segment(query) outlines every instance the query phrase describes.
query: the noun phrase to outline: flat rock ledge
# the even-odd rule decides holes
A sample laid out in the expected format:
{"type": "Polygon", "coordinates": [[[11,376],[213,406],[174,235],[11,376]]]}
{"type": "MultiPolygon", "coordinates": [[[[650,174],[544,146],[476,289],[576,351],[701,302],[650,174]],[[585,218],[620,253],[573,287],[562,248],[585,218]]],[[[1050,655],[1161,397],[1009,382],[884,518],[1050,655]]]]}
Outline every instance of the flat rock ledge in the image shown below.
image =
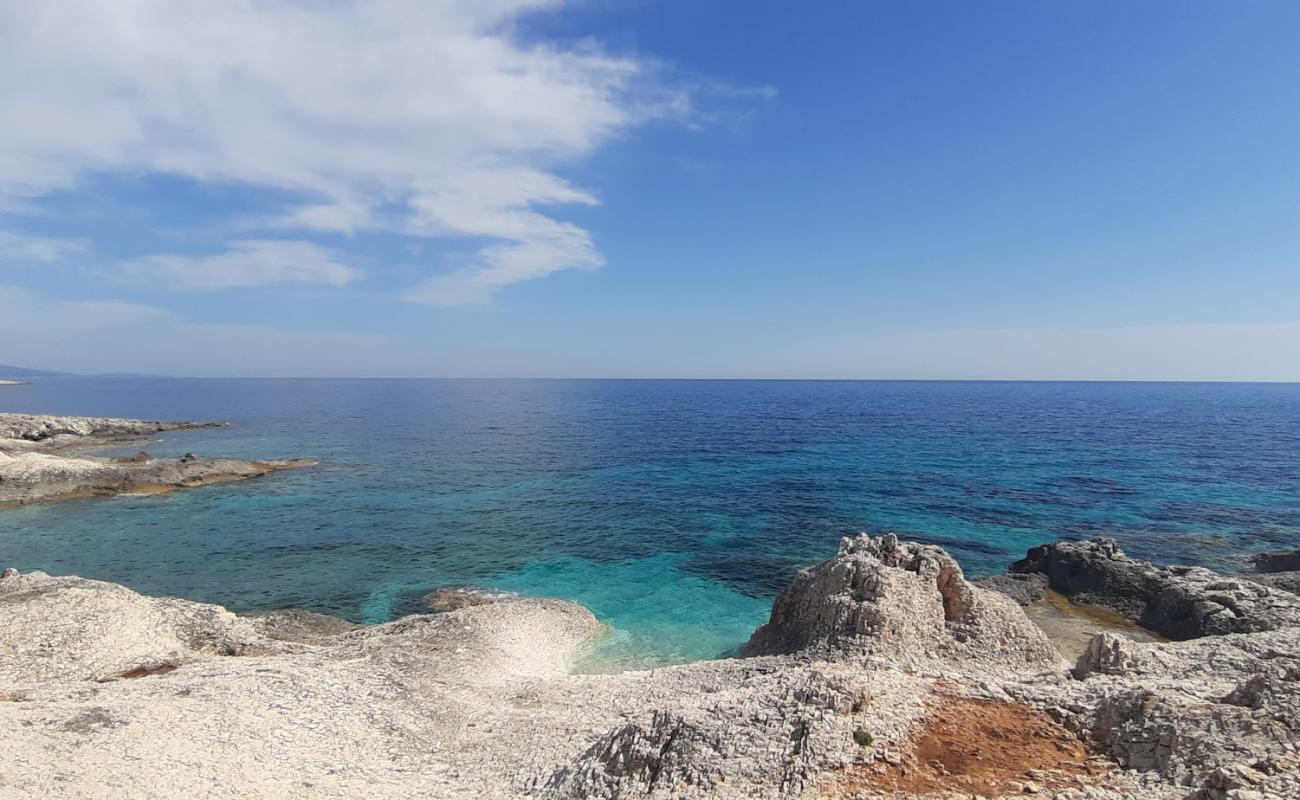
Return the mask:
{"type": "Polygon", "coordinates": [[[70,451],[131,441],[169,430],[223,427],[224,423],[169,422],[91,417],[69,417],[0,413],[0,508],[84,497],[107,496],[131,493],[156,493],[220,482],[247,479],[290,468],[312,466],[316,462],[304,459],[267,461],[201,457],[190,454],[177,458],[156,458],[143,451],[131,458],[104,458],[70,451]]]}
{"type": "Polygon", "coordinates": [[[0,796],[55,798],[165,798],[219,795],[288,798],[860,798],[1024,797],[1243,800],[1299,797],[1300,629],[1288,626],[1167,643],[1137,643],[1102,633],[1073,666],[1064,662],[1013,600],[967,582],[956,562],[941,549],[879,536],[844,539],[834,558],[799,573],[739,657],[621,674],[575,674],[573,666],[607,627],[574,603],[505,595],[484,603],[441,603],[442,611],[363,628],[304,611],[242,617],[215,605],[143,596],[119,585],[8,570],[0,582],[0,796]]]}

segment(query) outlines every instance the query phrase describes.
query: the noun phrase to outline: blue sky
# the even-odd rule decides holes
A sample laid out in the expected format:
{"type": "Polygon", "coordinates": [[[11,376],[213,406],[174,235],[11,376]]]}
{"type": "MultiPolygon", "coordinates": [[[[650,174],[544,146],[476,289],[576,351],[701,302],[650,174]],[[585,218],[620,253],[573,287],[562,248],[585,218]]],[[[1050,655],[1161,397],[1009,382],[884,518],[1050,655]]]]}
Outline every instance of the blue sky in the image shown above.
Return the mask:
{"type": "Polygon", "coordinates": [[[0,216],[0,363],[78,370],[207,375],[384,375],[1180,379],[1300,380],[1300,5],[1289,2],[865,2],[820,4],[497,0],[217,4],[152,0],[34,4],[0,0],[0,216]]]}

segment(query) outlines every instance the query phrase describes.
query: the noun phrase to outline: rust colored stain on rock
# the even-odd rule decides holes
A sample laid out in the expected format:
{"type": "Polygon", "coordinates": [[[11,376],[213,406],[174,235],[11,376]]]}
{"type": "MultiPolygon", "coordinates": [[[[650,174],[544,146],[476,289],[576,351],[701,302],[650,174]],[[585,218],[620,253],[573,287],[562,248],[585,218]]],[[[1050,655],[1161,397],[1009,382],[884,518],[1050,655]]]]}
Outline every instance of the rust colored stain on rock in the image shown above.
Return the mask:
{"type": "Polygon", "coordinates": [[[841,770],[823,793],[823,798],[871,798],[975,796],[993,798],[1096,783],[1114,766],[1093,756],[1078,737],[1043,712],[1014,703],[953,696],[944,694],[910,743],[910,750],[895,757],[841,770]]]}

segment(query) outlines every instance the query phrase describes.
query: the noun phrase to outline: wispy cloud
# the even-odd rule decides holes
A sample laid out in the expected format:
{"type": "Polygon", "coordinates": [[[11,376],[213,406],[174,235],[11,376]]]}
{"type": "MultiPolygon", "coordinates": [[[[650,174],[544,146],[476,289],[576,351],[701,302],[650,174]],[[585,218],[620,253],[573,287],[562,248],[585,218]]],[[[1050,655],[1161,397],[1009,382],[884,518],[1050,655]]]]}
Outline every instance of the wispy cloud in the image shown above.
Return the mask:
{"type": "Polygon", "coordinates": [[[158,283],[177,290],[197,291],[260,287],[282,284],[318,284],[338,287],[346,285],[362,275],[359,271],[340,262],[329,250],[306,241],[258,240],[235,241],[226,252],[209,255],[155,255],[131,262],[121,267],[121,274],[129,279],[158,283]]]}
{"type": "MultiPolygon", "coordinates": [[[[610,56],[590,43],[561,47],[523,42],[511,25],[525,13],[560,3],[546,0],[340,0],[336,2],[211,3],[204,0],[83,0],[53,3],[0,0],[0,74],[23,77],[0,82],[6,124],[0,127],[0,196],[27,196],[78,186],[87,175],[120,171],[145,171],[287,191],[302,200],[301,206],[267,225],[331,232],[395,231],[413,236],[487,238],[475,264],[430,280],[407,294],[410,300],[439,304],[487,301],[499,287],[569,268],[594,268],[603,263],[588,234],[537,207],[596,203],[594,195],[559,178],[557,168],[592,151],[616,133],[648,118],[690,113],[689,93],[656,82],[653,68],[632,59],[610,56]]],[[[208,260],[211,268],[239,265],[208,260]]]]}
{"type": "Polygon", "coordinates": [[[4,231],[0,231],[0,267],[9,264],[37,263],[44,264],[54,263],[83,252],[87,249],[85,243],[79,240],[33,236],[4,231]]]}

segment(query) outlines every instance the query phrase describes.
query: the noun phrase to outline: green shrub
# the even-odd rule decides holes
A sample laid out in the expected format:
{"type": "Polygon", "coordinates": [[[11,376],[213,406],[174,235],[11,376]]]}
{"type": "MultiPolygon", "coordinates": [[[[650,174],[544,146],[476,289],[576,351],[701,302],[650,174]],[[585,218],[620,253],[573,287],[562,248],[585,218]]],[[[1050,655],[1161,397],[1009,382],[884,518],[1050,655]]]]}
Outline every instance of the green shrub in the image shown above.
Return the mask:
{"type": "Polygon", "coordinates": [[[873,745],[874,741],[874,737],[868,732],[862,729],[856,729],[853,734],[854,741],[860,746],[865,748],[873,745]]]}

